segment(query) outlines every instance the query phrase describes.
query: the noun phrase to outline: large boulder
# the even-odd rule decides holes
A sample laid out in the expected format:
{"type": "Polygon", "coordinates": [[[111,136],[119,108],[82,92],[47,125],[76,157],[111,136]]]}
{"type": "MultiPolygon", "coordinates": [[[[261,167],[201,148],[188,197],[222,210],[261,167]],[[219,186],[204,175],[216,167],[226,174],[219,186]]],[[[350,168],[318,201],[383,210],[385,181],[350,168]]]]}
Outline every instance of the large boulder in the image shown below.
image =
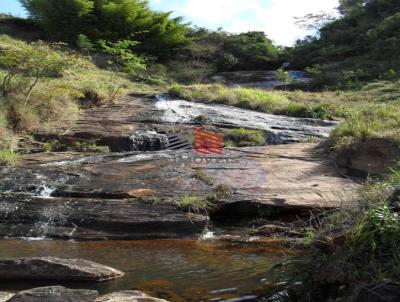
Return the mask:
{"type": "Polygon", "coordinates": [[[36,288],[19,292],[9,300],[6,302],[70,302],[93,302],[98,296],[98,292],[94,290],[74,289],[70,289],[60,286],[52,286],[46,287],[36,288]]]}
{"type": "Polygon", "coordinates": [[[91,261],[80,259],[63,259],[52,257],[42,257],[40,258],[3,259],[0,260],[0,279],[15,280],[48,280],[83,281],[103,281],[121,277],[125,274],[118,270],[91,261]]]}
{"type": "Polygon", "coordinates": [[[105,295],[100,297],[95,300],[97,302],[169,302],[163,299],[153,298],[146,294],[139,291],[131,290],[128,290],[124,291],[120,291],[105,295]]]}
{"type": "Polygon", "coordinates": [[[0,292],[0,302],[5,302],[7,301],[15,295],[13,293],[5,292],[0,292]]]}

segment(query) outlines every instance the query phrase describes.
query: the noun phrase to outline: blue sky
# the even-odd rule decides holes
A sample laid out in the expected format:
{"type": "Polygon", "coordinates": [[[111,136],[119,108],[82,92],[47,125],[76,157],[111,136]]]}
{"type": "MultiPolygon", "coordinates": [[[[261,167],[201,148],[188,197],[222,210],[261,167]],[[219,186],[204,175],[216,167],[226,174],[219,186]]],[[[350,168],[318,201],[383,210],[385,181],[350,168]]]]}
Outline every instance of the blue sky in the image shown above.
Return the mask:
{"type": "MultiPolygon", "coordinates": [[[[256,30],[265,31],[270,38],[276,43],[280,45],[291,45],[297,39],[305,36],[310,33],[298,27],[294,24],[294,17],[303,16],[309,13],[328,12],[333,12],[338,5],[338,0],[149,0],[150,4],[153,9],[164,11],[174,11],[174,15],[184,17],[186,21],[196,25],[214,29],[221,27],[230,32],[242,32],[252,30],[256,30]]],[[[0,12],[11,13],[20,16],[24,16],[25,12],[20,6],[17,0],[0,0],[0,12]]]]}

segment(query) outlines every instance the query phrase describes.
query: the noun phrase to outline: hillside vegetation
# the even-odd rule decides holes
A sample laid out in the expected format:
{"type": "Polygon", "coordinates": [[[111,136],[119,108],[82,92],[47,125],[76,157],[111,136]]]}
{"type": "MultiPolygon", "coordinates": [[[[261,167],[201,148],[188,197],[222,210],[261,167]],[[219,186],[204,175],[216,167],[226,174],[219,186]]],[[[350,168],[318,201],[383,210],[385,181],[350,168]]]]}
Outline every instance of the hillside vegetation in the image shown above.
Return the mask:
{"type": "Polygon", "coordinates": [[[342,16],[338,19],[328,23],[320,29],[319,36],[307,38],[297,42],[296,47],[288,52],[287,59],[300,68],[310,68],[309,70],[315,77],[315,83],[317,87],[329,86],[357,88],[363,82],[379,79],[393,80],[400,78],[400,59],[398,51],[400,47],[400,2],[396,0],[342,0],[341,12],[342,16]]]}
{"type": "Polygon", "coordinates": [[[6,156],[10,155],[17,146],[19,135],[33,132],[40,128],[51,127],[52,123],[57,123],[65,119],[75,119],[79,114],[80,108],[88,102],[97,105],[111,100],[119,95],[123,95],[130,91],[150,90],[148,85],[132,82],[126,74],[117,70],[108,70],[97,67],[88,57],[70,50],[64,44],[48,44],[40,41],[29,44],[5,35],[0,35],[0,76],[1,80],[0,91],[1,106],[0,111],[0,146],[6,156]]]}

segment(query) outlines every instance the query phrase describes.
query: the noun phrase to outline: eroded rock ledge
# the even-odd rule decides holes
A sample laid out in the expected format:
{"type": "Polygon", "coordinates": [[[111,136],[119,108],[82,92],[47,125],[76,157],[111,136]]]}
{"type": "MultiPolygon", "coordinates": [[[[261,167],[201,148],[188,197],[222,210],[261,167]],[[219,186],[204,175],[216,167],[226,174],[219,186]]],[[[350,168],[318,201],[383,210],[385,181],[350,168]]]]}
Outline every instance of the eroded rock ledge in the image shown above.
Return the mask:
{"type": "MultiPolygon", "coordinates": [[[[14,295],[7,293],[8,294],[3,296],[8,300],[2,300],[5,302],[41,302],[45,301],[54,302],[168,302],[168,301],[151,297],[146,294],[139,291],[121,291],[105,295],[99,297],[99,293],[95,290],[75,289],[70,289],[60,286],[50,286],[48,287],[43,287],[22,291],[14,295]]],[[[0,300],[1,298],[1,292],[0,294],[0,300]]]]}
{"type": "Polygon", "coordinates": [[[20,167],[4,169],[0,176],[0,236],[21,237],[46,237],[88,239],[124,239],[195,238],[203,232],[209,221],[204,212],[196,214],[181,206],[182,200],[189,197],[195,200],[208,198],[215,204],[212,217],[218,217],[218,210],[230,222],[237,220],[250,220],[269,213],[271,209],[297,211],[313,209],[330,209],[339,207],[346,202],[352,202],[359,186],[350,180],[342,177],[342,172],[332,162],[316,157],[314,143],[233,149],[227,150],[223,156],[207,158],[196,156],[191,152],[169,152],[125,153],[96,155],[67,153],[26,155],[20,167]],[[218,192],[222,186],[225,192],[218,192]]]}
{"type": "Polygon", "coordinates": [[[120,271],[107,266],[90,261],[81,259],[62,259],[54,257],[41,257],[39,258],[2,259],[0,259],[0,279],[13,280],[46,280],[69,281],[104,281],[119,278],[125,275],[120,271]]]}

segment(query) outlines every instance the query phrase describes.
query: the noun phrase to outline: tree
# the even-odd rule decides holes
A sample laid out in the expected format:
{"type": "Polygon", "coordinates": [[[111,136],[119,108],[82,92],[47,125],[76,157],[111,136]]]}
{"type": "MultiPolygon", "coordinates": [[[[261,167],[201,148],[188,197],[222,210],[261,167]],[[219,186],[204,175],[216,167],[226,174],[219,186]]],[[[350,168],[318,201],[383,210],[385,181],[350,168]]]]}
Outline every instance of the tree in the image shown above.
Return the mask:
{"type": "Polygon", "coordinates": [[[302,17],[295,17],[295,23],[298,27],[303,28],[309,30],[318,30],[328,23],[333,22],[336,18],[332,14],[324,12],[320,12],[316,14],[308,14],[302,17]]]}
{"type": "MultiPolygon", "coordinates": [[[[118,73],[123,72],[128,74],[132,76],[136,76],[139,71],[145,69],[146,67],[144,60],[132,52],[132,47],[136,46],[138,42],[130,40],[124,40],[118,41],[114,43],[101,40],[99,43],[103,50],[108,54],[112,55],[113,59],[107,62],[114,71],[114,75],[118,75],[118,73]]],[[[114,91],[112,94],[112,99],[114,99],[120,88],[119,84],[114,81],[118,78],[115,76],[113,81],[114,87],[114,91]]]]}
{"type": "Polygon", "coordinates": [[[6,47],[0,45],[0,68],[5,70],[0,90],[3,97],[7,97],[9,94],[26,90],[26,96],[25,105],[29,100],[33,90],[41,79],[60,76],[63,71],[72,64],[71,58],[67,59],[63,53],[53,49],[45,43],[40,41],[30,44],[19,43],[6,47]]]}
{"type": "Polygon", "coordinates": [[[220,57],[222,64],[218,64],[220,70],[225,70],[227,66],[225,62],[233,63],[234,61],[238,61],[229,69],[234,70],[265,69],[270,68],[273,60],[277,58],[279,54],[279,50],[275,47],[270,39],[268,39],[264,32],[249,32],[236,35],[228,35],[222,45],[222,49],[220,52],[221,57],[220,57]]]}
{"type": "Polygon", "coordinates": [[[338,9],[341,14],[344,15],[348,13],[357,8],[361,7],[370,1],[366,0],[339,0],[339,5],[338,9]]]}
{"type": "Polygon", "coordinates": [[[28,11],[31,17],[38,22],[50,38],[64,41],[76,45],[78,35],[83,34],[91,41],[106,40],[113,42],[130,39],[140,42],[138,48],[143,52],[164,58],[170,56],[173,51],[187,42],[186,33],[189,27],[182,22],[182,18],[171,18],[171,13],[154,12],[150,9],[147,1],[142,0],[27,0],[19,0],[28,11]]]}
{"type": "Polygon", "coordinates": [[[284,83],[284,89],[286,90],[287,85],[291,83],[292,81],[291,77],[288,71],[287,71],[282,68],[281,68],[276,71],[277,72],[277,76],[279,80],[280,81],[284,83]]]}

